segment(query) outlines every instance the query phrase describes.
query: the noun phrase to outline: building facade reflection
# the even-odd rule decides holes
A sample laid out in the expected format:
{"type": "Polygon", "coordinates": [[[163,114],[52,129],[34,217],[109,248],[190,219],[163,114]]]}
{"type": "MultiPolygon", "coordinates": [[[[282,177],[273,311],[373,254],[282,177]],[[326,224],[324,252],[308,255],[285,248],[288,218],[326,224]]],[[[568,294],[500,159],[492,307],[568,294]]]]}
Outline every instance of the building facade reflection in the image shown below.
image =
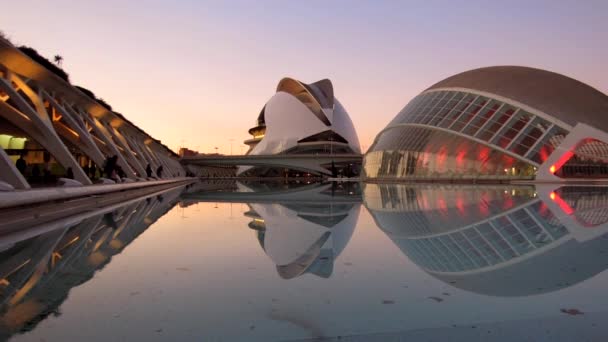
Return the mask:
{"type": "Polygon", "coordinates": [[[379,227],[414,263],[433,276],[456,287],[482,294],[498,296],[521,296],[554,291],[588,279],[606,268],[605,241],[608,236],[608,192],[601,188],[581,188],[521,187],[506,185],[477,187],[412,185],[367,184],[364,190],[364,202],[379,227]]]}
{"type": "Polygon", "coordinates": [[[361,203],[360,187],[358,183],[289,183],[265,182],[245,183],[237,182],[237,192],[211,192],[184,194],[183,200],[190,203],[194,201],[247,203],[249,209],[244,215],[252,219],[247,226],[255,231],[256,237],[262,249],[276,265],[278,275],[284,279],[292,279],[308,273],[324,278],[331,277],[334,261],[346,246],[354,231],[358,220],[361,203]]]}
{"type": "MultiPolygon", "coordinates": [[[[202,183],[138,199],[110,208],[100,209],[75,221],[52,222],[55,228],[37,236],[19,233],[0,237],[0,339],[5,339],[16,333],[33,329],[46,318],[59,313],[60,306],[65,303],[71,289],[87,282],[158,219],[178,203],[184,206],[200,202],[247,203],[246,224],[238,223],[238,232],[253,234],[240,239],[254,252],[238,255],[259,255],[258,244],[268,257],[258,259],[267,266],[272,261],[278,274],[257,285],[261,288],[280,278],[321,281],[335,274],[332,280],[315,285],[324,289],[339,284],[339,292],[354,284],[350,279],[342,279],[333,267],[355,232],[362,202],[366,207],[378,226],[403,253],[423,270],[440,281],[463,290],[491,296],[524,296],[547,293],[568,287],[594,277],[608,266],[606,243],[608,236],[608,192],[599,187],[568,187],[496,185],[471,186],[455,185],[330,183],[326,184],[288,183],[242,183],[231,180],[202,183]]],[[[374,278],[378,274],[374,263],[364,276],[373,280],[370,286],[364,280],[355,284],[365,292],[390,278],[374,278]]],[[[313,283],[292,281],[290,289],[313,283]]],[[[207,258],[199,261],[217,267],[217,261],[207,258]]],[[[152,265],[165,255],[145,260],[152,265]]],[[[401,276],[402,264],[396,261],[397,275],[401,276]]],[[[390,246],[389,242],[382,238],[384,245],[371,244],[366,246],[390,246]]],[[[388,247],[384,255],[393,256],[395,251],[388,247]]],[[[352,254],[363,253],[366,258],[368,250],[359,249],[352,254]]],[[[356,272],[365,273],[365,267],[359,266],[356,272]]],[[[211,210],[221,216],[226,212],[211,210]]],[[[226,238],[237,239],[228,232],[226,238]]]]}
{"type": "MultiPolygon", "coordinates": [[[[15,333],[32,330],[40,322],[50,315],[58,314],[60,305],[66,300],[71,289],[92,279],[96,272],[109,263],[114,255],[118,254],[150,226],[177,204],[183,186],[171,190],[159,192],[150,197],[133,200],[116,207],[102,208],[90,211],[90,215],[74,222],[67,218],[57,222],[45,223],[44,226],[60,227],[27,239],[28,233],[21,232],[0,236],[0,340],[6,339],[15,333]]],[[[45,227],[31,227],[31,231],[49,230],[45,227]]]]}

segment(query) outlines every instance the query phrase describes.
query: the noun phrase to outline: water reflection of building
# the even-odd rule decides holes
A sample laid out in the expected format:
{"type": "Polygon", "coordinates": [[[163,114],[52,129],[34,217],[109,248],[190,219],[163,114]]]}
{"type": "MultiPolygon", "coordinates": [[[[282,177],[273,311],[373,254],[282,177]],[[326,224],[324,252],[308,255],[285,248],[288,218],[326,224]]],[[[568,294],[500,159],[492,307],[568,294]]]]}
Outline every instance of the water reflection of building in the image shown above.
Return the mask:
{"type": "Polygon", "coordinates": [[[326,278],[332,275],[334,261],[343,250],[352,236],[358,219],[361,202],[361,191],[358,183],[331,183],[327,184],[296,182],[288,183],[266,182],[243,183],[237,182],[237,192],[220,191],[216,192],[188,193],[182,196],[184,203],[191,203],[195,201],[248,203],[249,209],[244,215],[252,219],[247,226],[254,230],[259,244],[276,266],[278,274],[285,279],[291,279],[307,273],[326,278]]]}
{"type": "MultiPolygon", "coordinates": [[[[108,264],[113,256],[118,254],[158,219],[171,209],[176,203],[182,187],[176,189],[156,194],[152,197],[130,201],[121,206],[91,211],[89,216],[74,222],[69,217],[58,222],[45,223],[45,226],[57,226],[58,228],[34,237],[23,239],[27,232],[21,232],[0,237],[0,339],[4,339],[15,333],[31,330],[49,315],[56,314],[59,307],[67,297],[71,289],[90,280],[96,272],[108,264]]],[[[47,227],[32,227],[34,232],[47,227]]]]}
{"type": "Polygon", "coordinates": [[[278,274],[285,279],[291,279],[306,273],[311,273],[321,277],[328,278],[332,274],[334,261],[342,251],[350,239],[355,228],[359,213],[360,204],[300,204],[294,203],[284,204],[258,203],[249,205],[251,209],[245,215],[252,218],[249,227],[255,230],[260,245],[276,265],[278,274]]]}
{"type": "Polygon", "coordinates": [[[548,292],[569,286],[589,278],[606,269],[605,240],[608,230],[608,193],[601,189],[562,188],[556,191],[541,188],[505,186],[481,187],[367,184],[364,193],[364,202],[378,225],[409,258],[428,273],[451,285],[478,293],[501,296],[518,296],[548,292]]]}
{"type": "Polygon", "coordinates": [[[282,202],[254,203],[248,203],[250,210],[244,214],[252,219],[248,226],[256,232],[257,239],[264,251],[275,264],[279,276],[285,279],[291,279],[307,273],[326,278],[330,277],[333,271],[334,261],[346,246],[352,235],[358,219],[360,206],[360,193],[356,184],[343,184],[338,187],[334,184],[297,187],[297,191],[291,192],[293,200],[288,200],[284,198],[282,202]]]}

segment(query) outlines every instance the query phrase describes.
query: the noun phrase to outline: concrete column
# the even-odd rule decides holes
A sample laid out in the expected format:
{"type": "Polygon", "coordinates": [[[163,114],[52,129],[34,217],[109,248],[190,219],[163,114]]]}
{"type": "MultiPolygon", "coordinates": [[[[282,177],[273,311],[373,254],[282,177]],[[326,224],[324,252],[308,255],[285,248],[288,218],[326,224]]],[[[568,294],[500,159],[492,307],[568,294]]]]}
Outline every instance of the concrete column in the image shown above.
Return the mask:
{"type": "Polygon", "coordinates": [[[0,102],[0,114],[7,119],[18,126],[33,138],[46,149],[66,168],[71,167],[75,178],[83,184],[93,184],[56,133],[43,105],[39,97],[17,77],[11,77],[25,93],[31,95],[30,100],[35,104],[38,111],[33,109],[13,88],[9,80],[0,79],[0,88],[4,90],[18,107],[19,111],[16,110],[11,106],[4,102],[0,102]]]}
{"type": "Polygon", "coordinates": [[[84,119],[89,123],[98,136],[106,145],[114,155],[118,156],[118,163],[123,169],[129,178],[135,179],[135,173],[125,159],[111,139],[109,133],[103,125],[95,118],[89,115],[84,115],[84,119]]]}
{"type": "Polygon", "coordinates": [[[43,91],[44,98],[50,102],[52,106],[59,110],[62,114],[65,121],[71,129],[78,133],[81,148],[87,155],[90,158],[98,165],[103,165],[104,157],[88,131],[82,127],[74,117],[76,114],[68,107],[63,107],[52,97],[43,91]]]}
{"type": "Polygon", "coordinates": [[[113,139],[115,141],[121,146],[124,151],[124,155],[130,163],[141,176],[145,176],[145,169],[140,163],[133,155],[130,146],[122,138],[110,124],[106,122],[102,122],[106,129],[113,139]]]}
{"type": "Polygon", "coordinates": [[[5,182],[11,185],[16,189],[31,189],[30,185],[16,167],[14,163],[2,148],[0,146],[0,167],[3,171],[0,174],[0,180],[5,182]]]}
{"type": "Polygon", "coordinates": [[[154,159],[149,155],[147,150],[142,148],[138,141],[137,140],[130,137],[129,135],[123,134],[123,136],[127,141],[146,162],[146,163],[151,164],[150,165],[152,169],[152,175],[155,176],[156,174],[155,170],[158,167],[154,159]]]}
{"type": "MultiPolygon", "coordinates": [[[[146,155],[142,153],[142,152],[137,145],[133,143],[133,139],[130,139],[126,133],[122,130],[116,129],[116,131],[119,136],[124,142],[127,146],[129,146],[134,153],[134,158],[137,159],[144,170],[145,172],[145,168],[149,162],[146,155]]],[[[141,177],[145,177],[145,173],[141,177]]]]}
{"type": "Polygon", "coordinates": [[[148,153],[150,155],[157,165],[156,167],[160,166],[162,164],[158,155],[144,142],[142,145],[142,149],[146,150],[148,153]]]}

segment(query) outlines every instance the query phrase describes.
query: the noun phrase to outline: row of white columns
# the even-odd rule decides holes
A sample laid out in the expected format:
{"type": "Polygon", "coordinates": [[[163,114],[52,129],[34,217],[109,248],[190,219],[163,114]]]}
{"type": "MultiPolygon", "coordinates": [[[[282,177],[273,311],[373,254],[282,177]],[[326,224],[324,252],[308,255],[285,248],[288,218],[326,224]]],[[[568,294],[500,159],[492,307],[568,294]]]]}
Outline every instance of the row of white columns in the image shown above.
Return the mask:
{"type": "MultiPolygon", "coordinates": [[[[45,89],[33,80],[23,78],[0,64],[0,117],[10,122],[28,135],[49,152],[63,167],[73,169],[74,179],[85,185],[91,184],[92,182],[64,143],[63,139],[78,147],[82,153],[92,160],[98,167],[102,167],[107,157],[117,155],[119,164],[128,178],[133,179],[140,177],[146,178],[146,165],[151,165],[153,176],[157,176],[156,171],[161,165],[163,169],[162,178],[184,176],[185,172],[180,163],[171,156],[168,149],[135,127],[121,119],[111,111],[95,116],[85,109],[58,97],[52,89],[45,89]],[[121,125],[112,125],[116,121],[121,125]]],[[[29,189],[30,185],[16,167],[5,151],[0,146],[0,181],[8,183],[17,189],[29,189]]]]}

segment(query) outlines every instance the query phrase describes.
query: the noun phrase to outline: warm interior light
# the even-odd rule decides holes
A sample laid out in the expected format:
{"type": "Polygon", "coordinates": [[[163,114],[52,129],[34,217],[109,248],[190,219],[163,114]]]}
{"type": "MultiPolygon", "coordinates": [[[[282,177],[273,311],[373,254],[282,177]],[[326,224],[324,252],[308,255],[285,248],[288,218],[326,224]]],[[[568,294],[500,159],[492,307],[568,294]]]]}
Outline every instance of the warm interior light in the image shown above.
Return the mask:
{"type": "Polygon", "coordinates": [[[553,192],[550,193],[550,198],[553,200],[555,200],[556,196],[557,195],[553,192]]]}
{"type": "Polygon", "coordinates": [[[552,165],[550,168],[550,173],[554,174],[556,172],[556,168],[555,165],[552,165]]]}

